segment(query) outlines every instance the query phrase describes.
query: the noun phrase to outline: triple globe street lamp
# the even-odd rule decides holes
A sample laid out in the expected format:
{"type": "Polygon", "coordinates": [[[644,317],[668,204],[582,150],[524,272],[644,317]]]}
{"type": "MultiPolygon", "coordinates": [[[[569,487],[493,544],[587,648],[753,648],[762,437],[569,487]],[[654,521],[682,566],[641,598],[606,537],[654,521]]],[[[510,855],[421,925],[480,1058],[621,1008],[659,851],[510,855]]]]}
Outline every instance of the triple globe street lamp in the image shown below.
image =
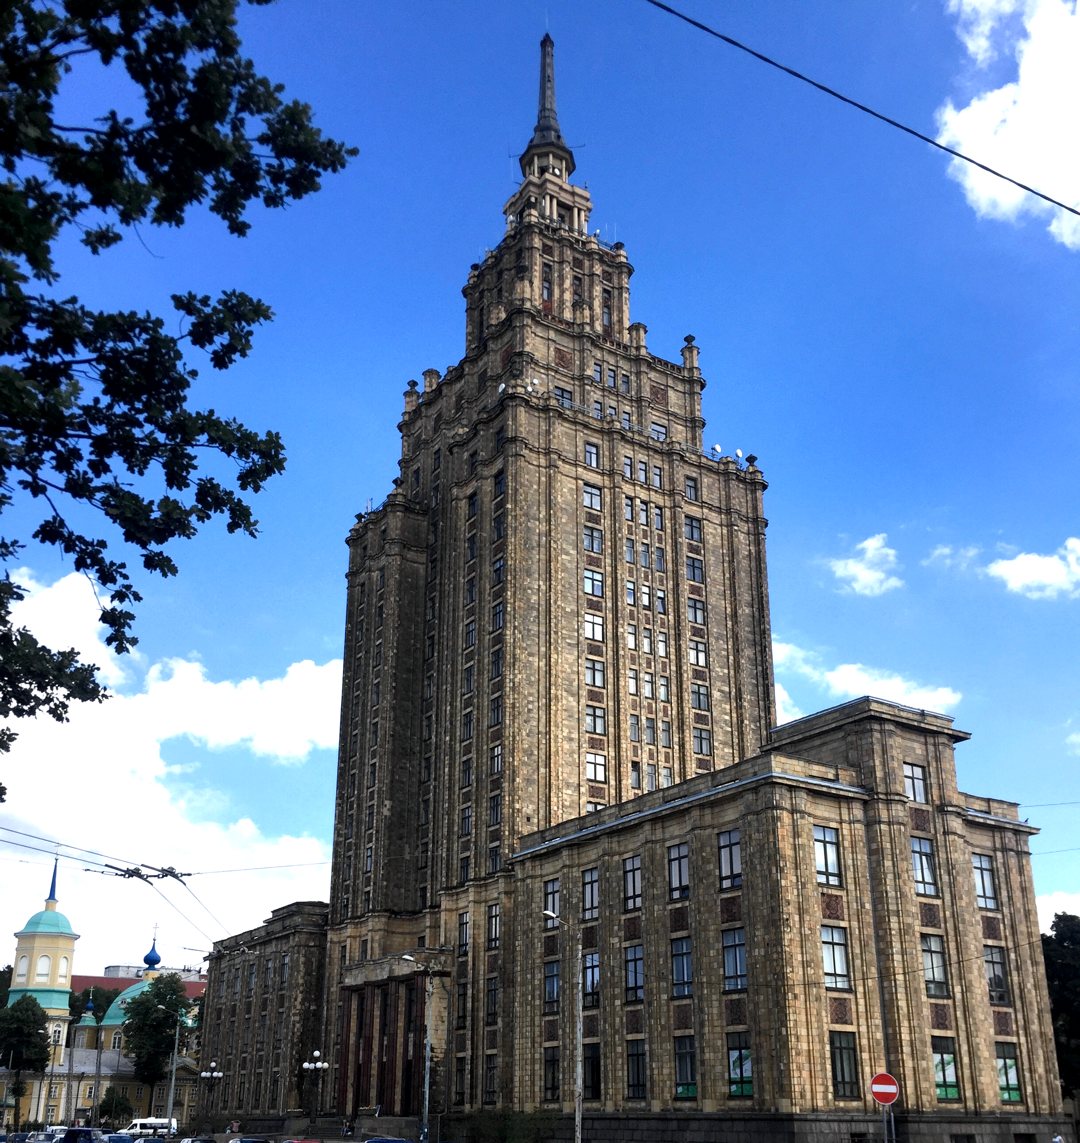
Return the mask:
{"type": "Polygon", "coordinates": [[[321,1058],[320,1050],[313,1050],[311,1059],[303,1062],[302,1067],[314,1085],[314,1097],[311,1102],[310,1121],[313,1130],[320,1099],[322,1077],[325,1071],[329,1069],[330,1064],[321,1058]]]}

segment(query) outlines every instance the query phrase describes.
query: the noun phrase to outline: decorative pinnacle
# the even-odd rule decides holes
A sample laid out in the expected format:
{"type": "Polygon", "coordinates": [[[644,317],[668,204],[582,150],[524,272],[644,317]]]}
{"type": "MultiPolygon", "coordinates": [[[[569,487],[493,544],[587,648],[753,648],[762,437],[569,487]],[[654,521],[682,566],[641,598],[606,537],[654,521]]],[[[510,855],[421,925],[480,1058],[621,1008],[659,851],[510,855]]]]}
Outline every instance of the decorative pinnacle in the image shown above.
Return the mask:
{"type": "Polygon", "coordinates": [[[525,153],[522,157],[523,169],[525,165],[525,156],[538,149],[548,150],[555,149],[561,152],[567,175],[573,172],[575,166],[573,155],[563,139],[557,117],[555,91],[554,52],[554,40],[546,33],[541,42],[541,60],[538,115],[536,126],[525,153]]]}

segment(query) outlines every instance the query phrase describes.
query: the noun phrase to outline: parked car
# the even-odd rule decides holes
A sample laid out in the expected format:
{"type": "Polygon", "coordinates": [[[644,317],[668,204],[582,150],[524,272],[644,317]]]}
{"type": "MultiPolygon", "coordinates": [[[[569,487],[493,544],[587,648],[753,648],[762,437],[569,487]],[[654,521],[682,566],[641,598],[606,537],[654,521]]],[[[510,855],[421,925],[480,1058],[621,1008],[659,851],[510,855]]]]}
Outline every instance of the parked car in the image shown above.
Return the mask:
{"type": "Polygon", "coordinates": [[[68,1127],[63,1136],[55,1137],[62,1143],[104,1143],[104,1134],[100,1129],[87,1127],[68,1127]]]}
{"type": "Polygon", "coordinates": [[[104,1137],[106,1143],[135,1143],[134,1137],[128,1133],[118,1132],[105,1132],[104,1137]]]}

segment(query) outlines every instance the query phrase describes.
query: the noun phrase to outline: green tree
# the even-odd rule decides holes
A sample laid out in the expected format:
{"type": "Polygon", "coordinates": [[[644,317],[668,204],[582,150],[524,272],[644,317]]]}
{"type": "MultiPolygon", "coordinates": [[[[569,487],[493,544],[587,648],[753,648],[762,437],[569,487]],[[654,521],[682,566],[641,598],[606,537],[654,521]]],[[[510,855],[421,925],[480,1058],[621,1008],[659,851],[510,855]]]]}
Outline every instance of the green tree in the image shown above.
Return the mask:
{"type": "Polygon", "coordinates": [[[0,969],[0,1008],[6,1006],[13,970],[13,966],[9,964],[0,969]]]}
{"type": "Polygon", "coordinates": [[[122,1095],[114,1085],[109,1085],[104,1092],[98,1110],[101,1121],[114,1126],[118,1126],[127,1122],[132,1118],[134,1111],[133,1106],[126,1096],[122,1095]]]}
{"type": "Polygon", "coordinates": [[[1080,1092],[1080,917],[1066,913],[1059,913],[1054,916],[1050,935],[1042,934],[1042,940],[1058,1064],[1064,1092],[1068,1095],[1080,1092]]]}
{"type": "Polygon", "coordinates": [[[45,1012],[35,998],[25,994],[13,1004],[0,1010],[0,1059],[6,1059],[9,1070],[13,1075],[12,1092],[15,1098],[15,1131],[20,1129],[21,1096],[25,1091],[22,1074],[44,1074],[50,1061],[50,1044],[47,1031],[45,1012]]]}
{"type": "MultiPolygon", "coordinates": [[[[133,608],[141,599],[126,562],[108,547],[117,541],[150,572],[168,576],[179,570],[167,546],[220,516],[229,531],[256,535],[258,525],[245,498],[284,468],[284,447],[277,432],[255,432],[234,419],[188,406],[195,353],[222,371],[249,352],[254,328],[273,316],[265,302],[229,289],[217,296],[175,293],[171,321],[150,312],[98,310],[65,292],[57,255],[74,236],[93,254],[103,254],[137,226],[180,227],[193,207],[208,208],[237,237],[247,233],[252,203],[275,209],[318,190],[322,175],[341,170],[355,150],[320,134],[307,104],[289,100],[241,54],[233,0],[7,0],[0,9],[0,513],[17,501],[39,518],[28,538],[57,548],[108,595],[100,614],[110,646],[122,653],[135,645],[133,608]],[[108,107],[56,115],[70,76],[85,81],[95,67],[126,78],[123,111],[108,107]]],[[[72,651],[46,647],[12,621],[11,608],[26,593],[6,572],[0,583],[0,717],[46,714],[63,721],[71,701],[99,701],[106,694],[94,670],[72,651]]],[[[18,559],[27,536],[0,536],[0,564],[18,559]]],[[[0,750],[8,750],[14,734],[2,729],[0,750]]]]}
{"type": "Polygon", "coordinates": [[[183,982],[178,974],[164,974],[153,979],[147,988],[128,1003],[123,1031],[128,1053],[133,1059],[135,1080],[151,1086],[160,1082],[168,1073],[179,1020],[181,1048],[184,1043],[186,1024],[185,1018],[190,1005],[187,999],[183,982]]]}

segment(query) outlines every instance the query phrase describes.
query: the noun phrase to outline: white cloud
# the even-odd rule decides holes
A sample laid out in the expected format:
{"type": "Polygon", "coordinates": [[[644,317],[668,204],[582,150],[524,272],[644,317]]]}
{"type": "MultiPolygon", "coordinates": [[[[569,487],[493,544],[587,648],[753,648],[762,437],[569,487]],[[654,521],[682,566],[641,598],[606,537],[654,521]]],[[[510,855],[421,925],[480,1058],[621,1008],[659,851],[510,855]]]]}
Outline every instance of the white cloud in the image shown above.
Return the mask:
{"type": "Polygon", "coordinates": [[[774,664],[777,675],[785,680],[785,698],[787,685],[794,686],[799,680],[812,683],[826,701],[845,700],[869,695],[919,709],[947,712],[961,701],[961,693],[946,686],[930,686],[904,677],[895,672],[854,663],[844,663],[830,667],[824,664],[818,654],[777,640],[773,645],[774,664]]]}
{"type": "MultiPolygon", "coordinates": [[[[102,704],[73,705],[66,725],[45,718],[15,722],[18,739],[1,766],[8,793],[4,825],[39,838],[52,838],[111,855],[102,859],[125,868],[143,861],[196,874],[183,886],[174,881],[143,882],[85,871],[86,860],[61,860],[59,906],[82,936],[76,947],[78,973],[98,972],[106,963],[138,963],[159,924],[158,945],[167,964],[200,961],[187,948],[209,949],[213,939],[260,924],[274,908],[296,900],[328,899],[328,846],[319,838],[267,832],[257,821],[260,806],[273,796],[271,763],[299,763],[336,745],[341,661],[293,663],[279,678],[212,680],[203,664],[173,658],[140,671],[138,661],[127,663],[127,687],[102,704]],[[215,756],[209,764],[167,764],[162,745],[181,736],[208,750],[245,749],[251,757],[240,760],[260,787],[241,803],[227,792],[227,766],[237,763],[234,756],[215,756]],[[255,871],[231,874],[210,874],[222,869],[255,871]]],[[[93,594],[76,575],[47,586],[34,582],[32,599],[21,605],[20,621],[36,630],[50,625],[56,645],[75,644],[95,661],[109,663],[111,654],[100,645],[93,594]]],[[[14,932],[39,908],[48,888],[50,857],[11,846],[12,840],[41,844],[4,831],[0,848],[0,932],[14,932]]],[[[324,783],[311,796],[329,800],[332,791],[324,783]]]]}
{"type": "Polygon", "coordinates": [[[792,700],[783,684],[778,681],[775,683],[776,713],[776,724],[779,725],[802,718],[805,714],[792,700]]]}
{"type": "MultiPolygon", "coordinates": [[[[1080,150],[1074,145],[1076,109],[1080,104],[1080,9],[1069,0],[950,0],[949,11],[958,16],[958,33],[975,65],[982,67],[999,58],[1015,59],[1015,79],[995,87],[989,77],[964,106],[958,107],[949,99],[938,111],[938,141],[1074,207],[1080,206],[1080,150]]],[[[979,216],[1013,221],[1027,215],[1050,219],[1048,229],[1057,241],[1072,249],[1080,249],[1080,219],[968,163],[953,158],[948,174],[962,185],[968,202],[979,216]]]]}
{"type": "Polygon", "coordinates": [[[1075,732],[1068,735],[1065,740],[1066,750],[1071,754],[1080,755],[1080,733],[1075,732]]]}
{"type": "Polygon", "coordinates": [[[1070,536],[1054,555],[1024,553],[994,561],[985,568],[988,574],[1001,580],[1009,590],[1033,599],[1051,599],[1062,595],[1071,598],[1080,597],[1080,538],[1070,536]]]}
{"type": "Polygon", "coordinates": [[[859,595],[876,596],[903,586],[903,580],[892,574],[898,563],[897,551],[887,546],[887,533],[880,533],[866,539],[854,546],[859,555],[842,559],[828,560],[829,566],[845,589],[859,595]]]}
{"type": "Polygon", "coordinates": [[[1069,913],[1075,915],[1080,915],[1080,892],[1059,891],[1036,896],[1036,905],[1040,931],[1049,935],[1054,917],[1058,913],[1069,913]]]}
{"type": "Polygon", "coordinates": [[[977,546],[955,547],[948,545],[937,545],[922,562],[922,566],[939,566],[952,570],[965,570],[970,567],[979,554],[980,550],[977,546]]]}

